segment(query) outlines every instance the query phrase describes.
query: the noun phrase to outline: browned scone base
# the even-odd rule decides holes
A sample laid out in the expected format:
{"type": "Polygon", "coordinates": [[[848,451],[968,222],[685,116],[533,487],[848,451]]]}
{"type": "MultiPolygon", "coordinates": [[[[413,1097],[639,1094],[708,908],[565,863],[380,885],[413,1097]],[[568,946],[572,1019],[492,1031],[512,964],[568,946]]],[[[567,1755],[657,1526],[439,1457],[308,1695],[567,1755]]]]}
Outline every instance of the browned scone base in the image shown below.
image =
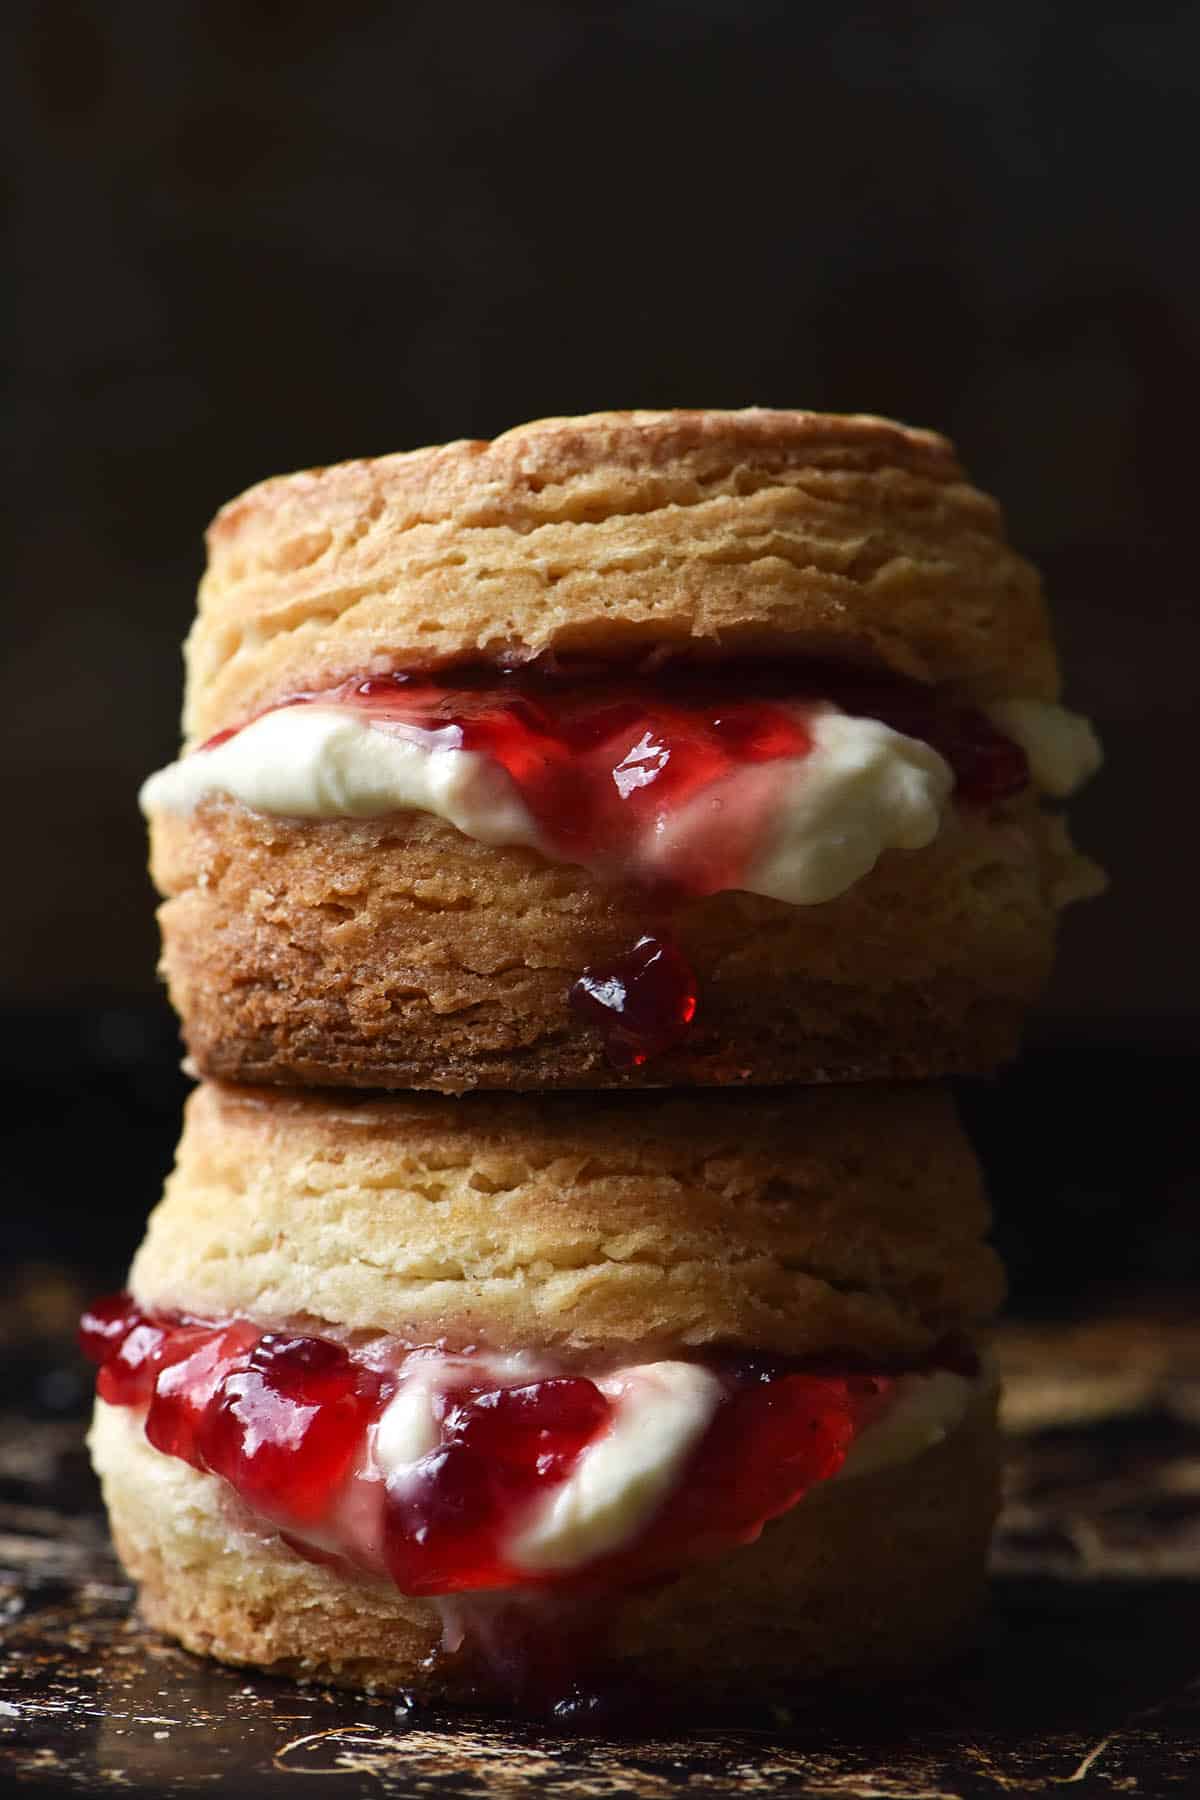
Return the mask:
{"type": "MultiPolygon", "coordinates": [[[[818,1488],[752,1545],[699,1566],[664,1588],[622,1598],[611,1621],[607,1660],[611,1669],[704,1702],[770,1695],[798,1699],[806,1683],[832,1676],[869,1682],[919,1671],[951,1648],[981,1601],[987,1544],[996,1509],[999,1450],[992,1400],[982,1397],[976,1411],[944,1444],[899,1467],[818,1488]]],[[[511,1695],[467,1641],[455,1656],[440,1652],[441,1621],[434,1605],[376,1583],[353,1581],[303,1560],[253,1523],[224,1484],[150,1448],[132,1414],[100,1407],[91,1440],[121,1560],[138,1586],[146,1619],[193,1650],[233,1664],[350,1687],[407,1690],[420,1698],[511,1703],[511,1695]]]]}
{"type": "Polygon", "coordinates": [[[952,808],[935,843],[920,852],[888,852],[873,872],[836,900],[804,908],[736,892],[686,904],[670,923],[701,982],[697,1022],[682,1045],[633,1072],[618,1072],[568,1004],[569,989],[584,968],[623,953],[660,922],[639,890],[608,888],[577,868],[551,863],[528,850],[487,848],[423,813],[366,821],[294,822],[214,798],[189,817],[160,814],[152,820],[152,869],[162,893],[163,971],[196,1067],[204,1074],[242,1082],[462,1090],[921,1079],[993,1068],[1014,1055],[1025,1013],[1049,973],[1057,905],[1081,868],[1057,822],[1030,800],[992,815],[952,808]]]}
{"type": "Polygon", "coordinates": [[[247,1317],[266,1327],[388,1335],[402,1342],[513,1345],[565,1355],[676,1353],[680,1347],[725,1344],[798,1356],[925,1357],[947,1336],[971,1336],[1002,1300],[1002,1269],[983,1237],[990,1219],[976,1163],[946,1093],[934,1088],[816,1088],[788,1092],[366,1098],[203,1085],[190,1099],[175,1169],[132,1266],[130,1286],[140,1305],[210,1318],[247,1317]]]}

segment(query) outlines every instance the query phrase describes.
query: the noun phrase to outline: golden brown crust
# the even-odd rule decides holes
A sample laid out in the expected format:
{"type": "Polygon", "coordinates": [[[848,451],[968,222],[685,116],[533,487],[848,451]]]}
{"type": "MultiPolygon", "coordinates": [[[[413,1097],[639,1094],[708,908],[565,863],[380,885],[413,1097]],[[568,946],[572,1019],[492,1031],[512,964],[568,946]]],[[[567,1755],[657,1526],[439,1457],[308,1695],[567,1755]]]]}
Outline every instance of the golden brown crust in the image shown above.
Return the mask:
{"type": "Polygon", "coordinates": [[[466,441],[267,480],[223,508],[209,532],[209,563],[188,648],[187,736],[193,742],[246,719],[289,692],[328,685],[358,672],[555,653],[629,657],[666,644],[707,656],[766,650],[870,662],[977,694],[1016,693],[1053,698],[1058,674],[1037,575],[1005,542],[998,507],[969,485],[947,440],[882,419],[754,408],[746,410],[606,413],[525,424],[491,442],[466,441]]]}
{"type": "MultiPolygon", "coordinates": [[[[615,1669],[702,1698],[799,1694],[804,1683],[830,1675],[870,1680],[913,1672],[949,1650],[981,1599],[987,1542],[995,1512],[999,1453],[991,1400],[981,1398],[974,1413],[946,1442],[903,1466],[819,1488],[748,1547],[702,1565],[655,1592],[625,1598],[611,1626],[610,1653],[615,1669]]],[[[122,1562],[140,1587],[140,1606],[150,1622],[194,1651],[236,1664],[353,1687],[408,1690],[424,1698],[504,1702],[510,1697],[466,1644],[456,1657],[438,1653],[441,1622],[432,1603],[403,1596],[387,1585],[352,1581],[291,1554],[273,1535],[251,1534],[249,1518],[219,1481],[150,1449],[134,1415],[100,1407],[91,1441],[122,1562]]]]}
{"type": "Polygon", "coordinates": [[[205,1085],[190,1097],[175,1169],[132,1268],[131,1288],[142,1305],[215,1317],[244,1315],[263,1325],[306,1323],[395,1336],[406,1342],[484,1342],[498,1348],[637,1349],[639,1356],[714,1341],[792,1353],[924,1354],[949,1332],[969,1331],[997,1307],[1003,1286],[998,1260],[981,1238],[989,1220],[976,1165],[946,1094],[935,1088],[816,1089],[791,1093],[362,1099],[205,1085]]]}
{"type": "Polygon", "coordinates": [[[887,852],[872,873],[836,900],[805,908],[742,893],[723,893],[683,906],[671,922],[701,982],[697,1023],[679,1048],[625,1074],[610,1067],[599,1038],[569,1008],[569,988],[584,968],[621,954],[657,923],[637,888],[607,888],[577,868],[551,863],[529,850],[489,848],[426,814],[312,823],[273,819],[224,799],[210,799],[192,816],[158,815],[152,820],[153,872],[162,893],[163,968],[197,1068],[224,1079],[317,1085],[462,1090],[911,1079],[990,1069],[1014,1055],[1026,1010],[1040,992],[1051,962],[1058,891],[1072,857],[1057,825],[1030,800],[996,815],[952,808],[935,843],[919,852],[887,852]]]}

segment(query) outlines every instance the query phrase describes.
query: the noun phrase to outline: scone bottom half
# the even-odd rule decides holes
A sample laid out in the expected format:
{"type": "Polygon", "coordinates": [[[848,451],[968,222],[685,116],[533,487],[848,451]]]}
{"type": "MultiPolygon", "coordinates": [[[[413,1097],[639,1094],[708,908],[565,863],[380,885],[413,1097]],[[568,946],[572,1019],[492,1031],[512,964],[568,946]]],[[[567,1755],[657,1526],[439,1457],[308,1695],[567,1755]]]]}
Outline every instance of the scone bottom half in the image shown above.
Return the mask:
{"type": "Polygon", "coordinates": [[[192,1098],[175,1170],[131,1271],[130,1293],[91,1308],[81,1335],[100,1372],[92,1447],[119,1547],[149,1617],[193,1649],[280,1672],[560,1714],[615,1686],[725,1698],[783,1692],[822,1676],[894,1676],[943,1654],[976,1603],[996,1495],[995,1387],[978,1343],[1001,1290],[976,1169],[945,1097],[935,1089],[816,1090],[795,1094],[356,1100],[204,1086],[192,1098]]]}
{"type": "Polygon", "coordinates": [[[217,516],[189,650],[184,754],[145,784],[167,980],[196,1068],[220,1079],[361,1088],[531,1088],[881,1080],[986,1070],[1009,1058],[1049,968],[1058,909],[1099,884],[1053,809],[1099,765],[1091,728],[1057,703],[1058,671],[1036,574],[1007,546],[995,504],[970,487],[944,439],[875,419],[753,409],[740,413],[630,413],[538,422],[490,443],[457,444],[282,478],[252,490],[217,516]]]}

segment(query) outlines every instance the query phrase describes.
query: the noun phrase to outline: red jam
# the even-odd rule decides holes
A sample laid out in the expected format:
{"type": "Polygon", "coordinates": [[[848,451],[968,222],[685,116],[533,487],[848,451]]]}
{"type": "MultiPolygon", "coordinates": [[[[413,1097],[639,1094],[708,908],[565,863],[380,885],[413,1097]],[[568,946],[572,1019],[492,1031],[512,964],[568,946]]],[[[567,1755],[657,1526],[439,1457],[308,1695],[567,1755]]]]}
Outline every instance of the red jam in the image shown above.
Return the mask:
{"type": "MultiPolygon", "coordinates": [[[[651,676],[594,668],[550,671],[536,664],[505,673],[493,668],[455,670],[452,685],[426,675],[397,673],[349,680],[330,690],[295,695],[279,704],[325,703],[360,707],[378,722],[436,746],[484,753],[505,768],[548,844],[561,859],[595,867],[628,865],[628,847],[646,828],[741,768],[806,755],[812,746],[805,711],[826,702],[853,716],[873,718],[931,745],[953,769],[959,799],[978,806],[999,802],[1024,788],[1030,779],[1026,757],[984,715],[916,682],[808,663],[728,661],[716,668],[664,666],[651,676]]],[[[710,858],[672,878],[684,891],[696,894],[737,885],[736,874],[755,821],[725,821],[710,858]]],[[[235,734],[236,727],[216,734],[202,748],[211,749],[235,734]]]]}
{"type": "Polygon", "coordinates": [[[581,1019],[601,1033],[609,1061],[620,1070],[636,1069],[677,1044],[686,1034],[696,1014],[698,986],[694,971],[673,941],[644,934],[630,952],[607,963],[589,966],[572,986],[569,997],[572,1008],[581,1019]]]}
{"type": "Polygon", "coordinates": [[[394,1486],[389,1494],[386,1541],[388,1570],[401,1591],[420,1595],[516,1586],[529,1579],[507,1566],[501,1544],[514,1519],[539,1496],[567,1478],[580,1452],[608,1423],[610,1405],[595,1384],[583,1378],[552,1378],[512,1387],[458,1390],[445,1398],[442,1445],[422,1462],[418,1482],[394,1486]]]}
{"type": "MultiPolygon", "coordinates": [[[[504,766],[545,838],[560,857],[594,866],[622,863],[632,838],[740,768],[807,754],[813,746],[805,711],[828,701],[852,716],[873,718],[931,745],[953,769],[959,799],[983,806],[1009,797],[1026,786],[1030,777],[1024,752],[977,710],[958,705],[919,683],[803,664],[728,662],[716,669],[665,667],[652,676],[546,674],[535,666],[509,673],[458,671],[452,687],[420,675],[395,674],[348,681],[330,692],[300,696],[285,704],[324,701],[363,707],[378,719],[451,746],[484,753],[504,766]]],[[[716,860],[685,870],[679,885],[694,895],[737,885],[735,864],[744,860],[754,822],[724,820],[716,860]]]]}
{"type": "Polygon", "coordinates": [[[837,1472],[856,1434],[886,1406],[895,1385],[895,1372],[832,1372],[778,1358],[707,1360],[725,1394],[668,1500],[632,1541],[603,1559],[564,1574],[535,1575],[506,1561],[506,1548],[533,1504],[568,1478],[585,1447],[609,1426],[615,1405],[591,1379],[575,1374],[498,1385],[481,1359],[479,1378],[449,1388],[434,1401],[440,1441],[384,1490],[381,1472],[368,1473],[367,1435],[396,1391],[397,1377],[358,1351],[328,1339],[260,1331],[244,1321],[221,1323],[148,1316],[127,1296],[117,1296],[92,1307],[81,1322],[80,1345],[99,1366],[98,1393],[109,1405],[146,1407],[145,1434],[156,1449],[223,1478],[255,1512],[275,1523],[295,1549],[318,1560],[386,1572],[405,1593],[430,1596],[493,1589],[617,1587],[670,1575],[697,1558],[757,1537],[765,1522],[792,1507],[810,1487],[837,1472]],[[382,1526],[368,1553],[340,1521],[349,1494],[369,1484],[382,1526]]]}

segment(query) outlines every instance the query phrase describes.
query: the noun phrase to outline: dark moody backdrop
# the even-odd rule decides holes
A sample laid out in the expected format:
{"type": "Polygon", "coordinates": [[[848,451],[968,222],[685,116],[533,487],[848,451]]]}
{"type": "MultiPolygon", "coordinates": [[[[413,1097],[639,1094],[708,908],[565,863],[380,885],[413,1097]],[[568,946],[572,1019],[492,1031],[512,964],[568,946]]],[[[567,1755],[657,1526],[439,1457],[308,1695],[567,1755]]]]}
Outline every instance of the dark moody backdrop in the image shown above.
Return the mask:
{"type": "Polygon", "coordinates": [[[764,403],[881,411],[950,431],[978,480],[1005,500],[1014,539],[1046,569],[1076,704],[1098,718],[1111,769],[1075,809],[1077,836],[1115,871],[1113,895],[1072,917],[1031,1063],[1009,1083],[1004,1111],[974,1101],[993,1170],[1037,1215],[1045,1189],[1026,1178],[1043,1145],[1090,1237],[1121,1261],[1119,1219],[1135,1184],[1148,1225],[1133,1260],[1194,1261],[1185,1097],[1198,1012],[1193,707],[1200,624],[1193,579],[1195,418],[1200,414],[1200,253],[1193,220],[1200,96],[1200,12],[1188,6],[977,3],[824,7],[783,0],[378,4],[368,0],[9,0],[0,107],[9,140],[12,355],[3,421],[12,522],[8,643],[0,683],[10,749],[0,762],[11,858],[0,892],[0,955],[7,998],[4,1104],[16,1211],[31,1247],[125,1255],[169,1153],[179,1090],[173,1033],[154,984],[154,930],[134,788],[173,752],[180,662],[207,519],[223,499],[267,473],[463,435],[488,435],[531,416],[612,406],[764,403]]]}

